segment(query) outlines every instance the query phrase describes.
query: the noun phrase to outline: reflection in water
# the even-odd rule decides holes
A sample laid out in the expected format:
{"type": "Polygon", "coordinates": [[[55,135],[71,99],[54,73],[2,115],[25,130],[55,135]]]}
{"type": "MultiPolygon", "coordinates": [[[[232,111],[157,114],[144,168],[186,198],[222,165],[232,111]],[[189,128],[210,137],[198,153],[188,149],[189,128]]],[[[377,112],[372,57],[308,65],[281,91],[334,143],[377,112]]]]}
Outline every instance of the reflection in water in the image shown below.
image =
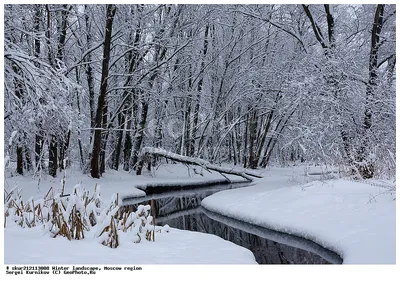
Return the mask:
{"type": "Polygon", "coordinates": [[[220,190],[239,187],[238,185],[223,186],[219,185],[212,188],[178,192],[169,192],[138,198],[130,198],[124,200],[124,205],[131,205],[136,206],[140,204],[148,204],[152,206],[152,212],[157,225],[168,225],[175,228],[213,234],[246,248],[252,251],[258,263],[263,264],[319,264],[342,263],[342,259],[337,254],[325,249],[317,244],[299,237],[273,231],[246,223],[210,212],[201,207],[201,201],[206,197],[220,190]]]}

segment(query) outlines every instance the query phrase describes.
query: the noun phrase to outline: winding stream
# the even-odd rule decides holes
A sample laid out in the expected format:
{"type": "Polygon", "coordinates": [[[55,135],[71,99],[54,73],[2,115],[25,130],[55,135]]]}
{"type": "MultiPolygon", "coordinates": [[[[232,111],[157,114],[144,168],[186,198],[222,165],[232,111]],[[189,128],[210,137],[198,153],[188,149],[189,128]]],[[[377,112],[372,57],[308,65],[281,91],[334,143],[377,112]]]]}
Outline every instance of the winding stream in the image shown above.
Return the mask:
{"type": "Polygon", "coordinates": [[[125,198],[122,205],[127,205],[136,206],[140,204],[148,204],[152,206],[152,211],[157,225],[168,225],[175,228],[213,234],[251,250],[259,264],[341,264],[342,260],[337,254],[309,240],[284,233],[274,231],[211,212],[201,207],[201,201],[206,197],[218,191],[248,186],[248,183],[240,184],[215,185],[208,187],[177,191],[168,191],[160,193],[148,195],[144,197],[125,198]]]}

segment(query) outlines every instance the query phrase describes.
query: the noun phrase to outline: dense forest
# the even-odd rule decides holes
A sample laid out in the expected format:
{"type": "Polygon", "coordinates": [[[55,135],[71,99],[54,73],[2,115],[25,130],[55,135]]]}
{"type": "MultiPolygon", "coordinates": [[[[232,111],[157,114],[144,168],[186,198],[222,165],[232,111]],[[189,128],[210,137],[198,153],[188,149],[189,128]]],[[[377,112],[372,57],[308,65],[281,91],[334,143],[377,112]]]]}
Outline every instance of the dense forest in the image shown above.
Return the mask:
{"type": "Polygon", "coordinates": [[[52,4],[14,5],[6,4],[4,9],[4,116],[5,166],[13,168],[13,173],[36,175],[44,173],[54,176],[70,165],[98,179],[109,169],[141,172],[140,153],[144,147],[157,147],[181,155],[204,159],[215,164],[228,163],[252,169],[263,168],[273,164],[285,165],[302,162],[334,165],[348,168],[358,177],[367,179],[395,173],[395,123],[396,5],[237,5],[88,5],[52,4]]]}

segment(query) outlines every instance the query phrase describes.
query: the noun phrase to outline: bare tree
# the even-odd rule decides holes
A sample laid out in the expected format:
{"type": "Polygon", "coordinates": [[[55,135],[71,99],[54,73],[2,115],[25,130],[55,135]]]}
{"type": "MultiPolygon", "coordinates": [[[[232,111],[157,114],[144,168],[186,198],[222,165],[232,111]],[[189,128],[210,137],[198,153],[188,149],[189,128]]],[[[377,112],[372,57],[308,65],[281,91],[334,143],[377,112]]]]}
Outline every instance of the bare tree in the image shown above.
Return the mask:
{"type": "Polygon", "coordinates": [[[116,11],[116,6],[112,4],[108,4],[106,10],[106,20],[105,29],[104,44],[102,66],[102,73],[101,80],[100,93],[98,99],[96,114],[95,119],[95,124],[93,142],[93,147],[91,157],[91,176],[94,178],[100,178],[101,174],[99,165],[100,159],[102,136],[102,128],[106,125],[104,121],[107,113],[107,88],[109,76],[109,66],[111,45],[111,41],[113,22],[116,11]]]}

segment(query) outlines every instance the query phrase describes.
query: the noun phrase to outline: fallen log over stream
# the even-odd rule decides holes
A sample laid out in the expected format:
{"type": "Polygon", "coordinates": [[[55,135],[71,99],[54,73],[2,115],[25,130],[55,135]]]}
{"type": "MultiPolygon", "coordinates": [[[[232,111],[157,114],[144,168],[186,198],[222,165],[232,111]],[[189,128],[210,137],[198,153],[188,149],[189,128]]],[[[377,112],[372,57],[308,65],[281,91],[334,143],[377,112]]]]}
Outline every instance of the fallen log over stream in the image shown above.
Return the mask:
{"type": "Polygon", "coordinates": [[[253,181],[253,177],[257,178],[261,178],[263,177],[252,172],[242,169],[228,168],[215,165],[207,161],[202,159],[185,156],[170,152],[160,148],[148,147],[144,147],[141,151],[140,156],[139,167],[138,171],[140,172],[143,166],[144,162],[149,161],[149,155],[156,156],[161,156],[174,161],[186,164],[197,165],[209,171],[214,171],[218,172],[222,174],[228,174],[233,175],[240,176],[244,178],[249,181],[253,181]]]}

